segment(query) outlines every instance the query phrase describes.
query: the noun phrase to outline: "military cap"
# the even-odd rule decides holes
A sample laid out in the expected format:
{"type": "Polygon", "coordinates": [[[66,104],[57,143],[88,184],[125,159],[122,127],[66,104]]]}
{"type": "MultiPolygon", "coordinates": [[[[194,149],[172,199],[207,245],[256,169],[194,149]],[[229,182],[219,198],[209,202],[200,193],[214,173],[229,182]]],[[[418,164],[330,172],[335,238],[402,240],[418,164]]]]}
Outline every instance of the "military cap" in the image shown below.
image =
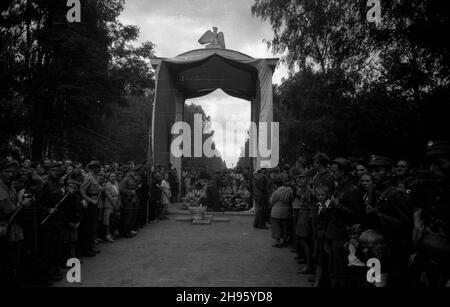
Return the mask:
{"type": "Polygon", "coordinates": [[[67,184],[74,184],[78,186],[82,185],[81,184],[80,182],[74,179],[69,179],[67,182],[67,184]]]}
{"type": "Polygon", "coordinates": [[[140,165],[135,166],[133,169],[134,171],[138,171],[142,169],[143,167],[144,166],[140,164],[140,165]]]}
{"type": "Polygon", "coordinates": [[[450,143],[443,141],[430,141],[427,146],[426,154],[427,156],[446,155],[450,155],[450,143]]]}
{"type": "Polygon", "coordinates": [[[48,164],[47,169],[49,170],[53,168],[61,168],[62,166],[63,165],[57,162],[52,162],[48,164]]]}
{"type": "Polygon", "coordinates": [[[371,160],[369,162],[368,166],[370,167],[377,166],[392,167],[393,165],[393,163],[391,159],[387,157],[381,156],[372,156],[371,160]]]}
{"type": "Polygon", "coordinates": [[[330,163],[335,164],[337,164],[344,168],[346,170],[344,171],[349,171],[351,167],[351,161],[348,160],[344,158],[336,158],[330,163]]]}
{"type": "Polygon", "coordinates": [[[305,163],[306,165],[306,161],[305,158],[301,157],[298,157],[296,161],[304,165],[305,163]]]}
{"type": "Polygon", "coordinates": [[[330,160],[330,158],[324,153],[319,152],[319,153],[316,154],[313,158],[313,160],[319,160],[319,162],[327,162],[327,164],[330,160]]]}
{"type": "Polygon", "coordinates": [[[309,172],[304,170],[304,171],[299,172],[297,175],[297,177],[307,177],[309,176],[309,172]]]}
{"type": "Polygon", "coordinates": [[[98,161],[94,160],[90,162],[89,162],[87,166],[90,170],[91,169],[95,167],[101,168],[101,163],[98,161]]]}
{"type": "Polygon", "coordinates": [[[20,166],[21,165],[17,162],[19,161],[7,159],[2,159],[4,160],[0,161],[0,169],[2,170],[7,168],[11,166],[16,166],[18,169],[20,166]]]}

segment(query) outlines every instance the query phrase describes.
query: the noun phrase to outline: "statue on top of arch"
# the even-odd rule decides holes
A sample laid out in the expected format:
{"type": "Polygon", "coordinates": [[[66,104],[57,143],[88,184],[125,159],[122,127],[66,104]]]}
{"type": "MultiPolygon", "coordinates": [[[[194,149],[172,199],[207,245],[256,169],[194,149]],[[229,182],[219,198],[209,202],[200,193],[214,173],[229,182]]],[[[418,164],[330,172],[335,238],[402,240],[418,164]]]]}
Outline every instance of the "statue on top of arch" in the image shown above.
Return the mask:
{"type": "Polygon", "coordinates": [[[208,49],[215,48],[226,49],[224,36],[223,32],[218,32],[217,33],[218,29],[217,27],[213,27],[213,32],[209,29],[198,41],[199,43],[203,45],[207,45],[205,47],[208,49]]]}

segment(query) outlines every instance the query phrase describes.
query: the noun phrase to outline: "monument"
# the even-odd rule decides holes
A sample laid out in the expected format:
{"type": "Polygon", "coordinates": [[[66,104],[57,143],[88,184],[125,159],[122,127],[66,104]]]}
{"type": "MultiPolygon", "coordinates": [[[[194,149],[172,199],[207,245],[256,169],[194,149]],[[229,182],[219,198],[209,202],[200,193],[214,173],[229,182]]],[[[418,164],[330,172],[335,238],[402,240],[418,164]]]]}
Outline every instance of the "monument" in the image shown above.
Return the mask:
{"type": "MultiPolygon", "coordinates": [[[[226,93],[231,96],[247,100],[251,103],[251,121],[257,124],[266,123],[270,126],[273,121],[273,104],[272,77],[279,58],[255,58],[237,51],[226,49],[223,32],[217,33],[217,26],[211,31],[207,31],[199,40],[200,44],[206,45],[206,48],[193,50],[181,54],[173,58],[151,58],[151,63],[155,70],[156,87],[154,96],[151,146],[152,162],[167,167],[170,162],[178,171],[179,178],[181,178],[181,158],[175,157],[170,152],[171,141],[179,135],[172,135],[171,129],[174,123],[183,121],[184,105],[186,99],[204,96],[220,88],[226,93]]],[[[258,169],[262,167],[274,167],[270,158],[262,158],[258,157],[253,159],[253,169],[258,169]]],[[[274,141],[269,132],[268,139],[258,138],[258,142],[271,145],[264,148],[273,148],[274,141]]]]}

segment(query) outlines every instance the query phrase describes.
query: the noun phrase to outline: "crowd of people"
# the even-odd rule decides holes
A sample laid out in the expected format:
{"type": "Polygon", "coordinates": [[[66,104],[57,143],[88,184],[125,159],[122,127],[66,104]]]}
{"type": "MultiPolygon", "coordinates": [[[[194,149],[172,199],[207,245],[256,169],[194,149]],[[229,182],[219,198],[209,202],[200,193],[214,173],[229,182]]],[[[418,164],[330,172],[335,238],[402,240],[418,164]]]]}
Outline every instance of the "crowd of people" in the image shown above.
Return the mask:
{"type": "Polygon", "coordinates": [[[421,287],[444,287],[450,278],[450,144],[445,142],[429,142],[424,163],[416,166],[404,158],[394,163],[390,158],[376,155],[367,160],[339,158],[331,159],[324,153],[318,153],[311,158],[299,157],[293,166],[285,164],[275,168],[258,170],[253,175],[247,167],[214,172],[205,168],[184,170],[179,182],[176,170],[171,165],[166,169],[157,165],[151,168],[150,175],[146,164],[136,166],[132,161],[123,165],[93,161],[84,166],[80,163],[47,160],[43,163],[19,162],[10,157],[0,161],[0,284],[8,286],[49,286],[62,279],[67,260],[76,257],[95,257],[99,252],[99,242],[111,243],[120,238],[134,238],[145,224],[167,219],[168,204],[179,200],[193,189],[197,181],[207,181],[206,204],[213,211],[221,211],[226,207],[220,200],[220,187],[225,185],[224,178],[242,178],[248,184],[255,211],[253,227],[260,229],[271,229],[274,248],[292,247],[300,266],[297,273],[308,274],[316,287],[421,287]],[[374,259],[380,264],[379,273],[368,279],[367,273],[374,259]]]}
{"type": "Polygon", "coordinates": [[[156,165],[152,170],[149,178],[146,164],[135,166],[133,162],[122,165],[111,163],[103,165],[98,161],[92,161],[85,166],[71,161],[62,162],[47,160],[43,163],[33,163],[29,160],[25,160],[21,163],[9,156],[0,162],[0,284],[8,286],[48,286],[63,279],[67,260],[76,257],[95,257],[100,251],[98,247],[100,242],[112,243],[119,238],[133,238],[145,224],[167,219],[167,205],[178,196],[171,192],[170,185],[176,186],[176,170],[172,168],[165,169],[156,165]]]}
{"type": "Polygon", "coordinates": [[[266,228],[270,225],[275,248],[293,246],[297,261],[302,265],[296,273],[309,274],[316,287],[444,287],[450,279],[450,151],[449,142],[430,142],[427,148],[425,165],[414,165],[403,158],[395,163],[390,158],[374,155],[367,161],[361,159],[329,158],[325,153],[318,153],[309,161],[303,157],[298,158],[294,167],[286,164],[274,169],[258,171],[254,177],[254,196],[256,207],[254,228],[266,228]],[[380,270],[375,269],[367,276],[374,263],[378,263],[380,270]]]}

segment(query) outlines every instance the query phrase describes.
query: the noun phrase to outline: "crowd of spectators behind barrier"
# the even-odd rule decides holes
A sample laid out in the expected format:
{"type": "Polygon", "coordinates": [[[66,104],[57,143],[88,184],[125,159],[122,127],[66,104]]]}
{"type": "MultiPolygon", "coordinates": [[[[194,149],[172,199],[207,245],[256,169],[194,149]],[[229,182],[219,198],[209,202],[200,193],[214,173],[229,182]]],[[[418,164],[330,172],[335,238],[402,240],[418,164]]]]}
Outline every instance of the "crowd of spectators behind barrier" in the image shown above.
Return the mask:
{"type": "Polygon", "coordinates": [[[299,157],[294,165],[284,164],[276,168],[258,170],[252,174],[249,168],[239,168],[214,172],[205,168],[182,170],[179,182],[175,168],[152,167],[149,176],[147,164],[137,165],[132,162],[122,165],[92,161],[84,167],[81,163],[49,161],[33,164],[27,159],[20,164],[10,157],[2,160],[0,170],[0,282],[7,286],[49,285],[62,279],[66,260],[75,257],[95,257],[100,251],[97,244],[102,241],[111,243],[120,238],[133,238],[144,225],[166,219],[168,203],[178,201],[195,186],[196,181],[208,181],[208,196],[206,202],[212,212],[224,209],[218,198],[219,188],[236,173],[248,182],[255,213],[253,228],[271,230],[275,248],[292,247],[301,266],[296,273],[309,274],[316,287],[444,287],[450,278],[450,145],[446,142],[429,142],[426,152],[426,157],[420,167],[403,158],[394,163],[390,158],[374,155],[367,160],[361,159],[329,158],[325,153],[318,153],[310,159],[299,157]],[[381,266],[381,280],[371,283],[367,282],[368,259],[379,259],[381,266]]]}
{"type": "Polygon", "coordinates": [[[136,165],[132,162],[122,165],[115,163],[102,164],[97,161],[92,161],[86,165],[70,161],[62,162],[47,160],[43,163],[33,163],[27,159],[19,163],[10,156],[1,161],[0,194],[0,284],[8,286],[48,286],[63,279],[67,260],[76,257],[95,257],[99,252],[98,245],[101,241],[111,243],[120,238],[133,238],[144,225],[166,219],[167,207],[170,201],[177,198],[177,190],[176,169],[153,166],[149,179],[147,165],[136,165]],[[174,188],[173,196],[170,188],[171,184],[174,188]]]}
{"type": "Polygon", "coordinates": [[[274,169],[258,171],[253,178],[256,213],[253,227],[265,229],[270,225],[275,248],[292,247],[301,266],[296,273],[311,274],[310,279],[317,287],[443,287],[449,282],[450,275],[450,145],[446,142],[429,142],[422,165],[414,165],[406,159],[401,159],[394,163],[390,158],[376,155],[367,160],[361,159],[329,158],[325,153],[317,153],[310,161],[300,156],[293,166],[286,164],[274,169]],[[381,265],[380,281],[369,283],[367,277],[369,259],[378,259],[381,265]]]}

